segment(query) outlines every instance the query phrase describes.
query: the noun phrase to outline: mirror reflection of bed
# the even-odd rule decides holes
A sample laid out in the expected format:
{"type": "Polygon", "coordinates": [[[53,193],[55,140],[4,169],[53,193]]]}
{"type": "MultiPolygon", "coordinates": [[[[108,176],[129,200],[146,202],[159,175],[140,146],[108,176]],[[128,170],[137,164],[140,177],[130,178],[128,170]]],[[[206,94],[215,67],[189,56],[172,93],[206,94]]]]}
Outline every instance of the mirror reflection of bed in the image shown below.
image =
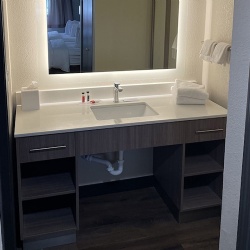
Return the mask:
{"type": "Polygon", "coordinates": [[[177,40],[178,28],[179,0],[46,0],[47,4],[48,57],[49,65],[49,74],[69,73],[123,71],[134,70],[165,69],[171,69],[176,68],[177,40]]]}
{"type": "Polygon", "coordinates": [[[68,20],[65,27],[65,32],[61,33],[55,30],[53,31],[48,31],[48,45],[49,65],[50,73],[59,73],[68,72],[66,73],[80,72],[80,63],[81,59],[80,56],[81,52],[80,39],[80,22],[75,20],[68,20]]]}
{"type": "Polygon", "coordinates": [[[49,72],[50,74],[71,73],[79,73],[80,71],[81,52],[80,31],[80,23],[79,4],[79,0],[46,0],[47,12],[48,43],[48,50],[49,72]]]}

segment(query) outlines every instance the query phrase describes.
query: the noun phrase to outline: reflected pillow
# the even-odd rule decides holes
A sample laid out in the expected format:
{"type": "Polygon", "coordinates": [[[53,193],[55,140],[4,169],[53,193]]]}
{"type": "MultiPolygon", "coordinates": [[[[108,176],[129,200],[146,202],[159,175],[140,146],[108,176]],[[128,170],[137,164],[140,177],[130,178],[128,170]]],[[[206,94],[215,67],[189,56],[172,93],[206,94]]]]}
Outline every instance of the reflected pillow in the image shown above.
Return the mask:
{"type": "Polygon", "coordinates": [[[80,27],[77,27],[76,37],[76,41],[75,46],[76,48],[80,48],[81,43],[80,34],[80,27]]]}
{"type": "Polygon", "coordinates": [[[77,31],[78,26],[79,28],[79,22],[77,21],[72,21],[72,24],[70,32],[70,36],[75,37],[76,37],[77,31]]]}
{"type": "Polygon", "coordinates": [[[70,34],[72,27],[73,21],[69,20],[68,20],[65,27],[65,33],[66,35],[70,35],[70,34]]]}

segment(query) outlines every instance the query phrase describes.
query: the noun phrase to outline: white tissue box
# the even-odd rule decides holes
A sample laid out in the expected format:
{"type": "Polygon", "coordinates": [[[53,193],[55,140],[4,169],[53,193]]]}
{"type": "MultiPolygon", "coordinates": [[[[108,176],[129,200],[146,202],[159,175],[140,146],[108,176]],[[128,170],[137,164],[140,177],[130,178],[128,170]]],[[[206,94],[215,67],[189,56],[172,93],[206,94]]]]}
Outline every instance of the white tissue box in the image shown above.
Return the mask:
{"type": "Polygon", "coordinates": [[[39,90],[37,89],[27,89],[27,87],[22,87],[21,90],[21,98],[22,110],[25,111],[29,111],[36,110],[40,109],[39,90]]]}

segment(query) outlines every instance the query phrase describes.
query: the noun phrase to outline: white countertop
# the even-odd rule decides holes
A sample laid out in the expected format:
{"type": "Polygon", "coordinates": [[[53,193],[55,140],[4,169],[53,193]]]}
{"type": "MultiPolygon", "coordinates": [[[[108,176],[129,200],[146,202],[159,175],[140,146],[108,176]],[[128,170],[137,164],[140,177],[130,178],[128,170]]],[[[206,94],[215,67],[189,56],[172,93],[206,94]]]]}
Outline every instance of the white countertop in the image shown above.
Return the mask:
{"type": "MultiPolygon", "coordinates": [[[[164,95],[166,96],[139,97],[138,102],[145,102],[151,106],[159,115],[153,116],[126,118],[103,120],[97,120],[90,108],[93,105],[104,105],[113,103],[111,99],[103,99],[100,103],[94,104],[83,104],[79,102],[73,102],[44,105],[41,106],[40,110],[30,111],[22,111],[21,106],[17,106],[14,137],[22,137],[60,133],[82,131],[107,128],[127,126],[148,124],[179,121],[222,117],[226,117],[227,110],[211,101],[207,101],[206,105],[176,105],[173,100],[172,95],[164,95]]],[[[122,98],[119,102],[123,103],[122,98]]]]}

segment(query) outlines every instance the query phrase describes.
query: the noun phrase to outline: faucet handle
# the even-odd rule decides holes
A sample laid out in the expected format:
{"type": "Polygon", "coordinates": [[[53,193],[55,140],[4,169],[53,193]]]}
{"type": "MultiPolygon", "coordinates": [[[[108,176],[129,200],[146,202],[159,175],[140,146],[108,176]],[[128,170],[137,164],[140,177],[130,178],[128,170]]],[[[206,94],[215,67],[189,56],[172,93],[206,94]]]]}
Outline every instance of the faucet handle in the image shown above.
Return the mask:
{"type": "Polygon", "coordinates": [[[115,82],[114,85],[115,88],[119,88],[120,84],[121,83],[115,82]]]}

